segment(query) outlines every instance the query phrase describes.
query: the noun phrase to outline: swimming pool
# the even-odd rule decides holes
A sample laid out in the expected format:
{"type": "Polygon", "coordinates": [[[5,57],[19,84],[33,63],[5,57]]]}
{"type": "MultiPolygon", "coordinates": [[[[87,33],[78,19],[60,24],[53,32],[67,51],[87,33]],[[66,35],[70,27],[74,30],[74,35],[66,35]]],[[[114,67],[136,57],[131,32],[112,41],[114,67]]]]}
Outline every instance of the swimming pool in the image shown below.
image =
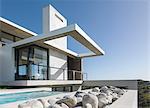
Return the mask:
{"type": "Polygon", "coordinates": [[[0,104],[4,104],[14,102],[21,101],[25,100],[38,98],[43,97],[50,96],[62,93],[60,92],[56,92],[43,90],[41,91],[36,91],[28,92],[14,93],[4,94],[0,94],[0,104]]]}

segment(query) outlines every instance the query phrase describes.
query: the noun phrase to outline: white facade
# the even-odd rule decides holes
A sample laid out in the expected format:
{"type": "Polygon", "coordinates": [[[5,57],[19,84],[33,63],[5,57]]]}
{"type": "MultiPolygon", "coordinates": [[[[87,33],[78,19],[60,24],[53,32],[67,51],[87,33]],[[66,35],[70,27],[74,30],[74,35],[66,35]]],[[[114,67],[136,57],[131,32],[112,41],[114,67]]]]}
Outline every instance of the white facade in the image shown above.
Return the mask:
{"type": "Polygon", "coordinates": [[[5,47],[0,48],[0,52],[2,52],[1,59],[1,78],[3,82],[5,82],[14,81],[15,75],[15,71],[16,71],[15,67],[14,63],[15,65],[15,61],[14,56],[15,58],[14,52],[14,48],[12,48],[8,46],[3,46],[5,47]]]}
{"type": "MultiPolygon", "coordinates": [[[[64,54],[62,54],[55,50],[49,49],[49,67],[53,67],[60,68],[62,69],[60,70],[54,68],[50,68],[49,73],[50,71],[50,75],[48,75],[52,77],[48,78],[54,80],[56,79],[63,80],[63,79],[67,80],[67,56],[64,54]],[[64,69],[66,70],[61,70],[64,69]]],[[[45,34],[51,31],[53,31],[67,26],[67,20],[54,8],[50,5],[43,8],[43,33],[45,33],[45,34]]],[[[50,45],[58,47],[62,49],[67,49],[67,37],[64,37],[60,38],[44,42],[50,45]]]]}
{"type": "MultiPolygon", "coordinates": [[[[21,33],[26,33],[23,35],[27,35],[27,38],[21,40],[4,46],[0,48],[0,85],[15,85],[15,83],[18,87],[19,85],[23,86],[42,85],[49,85],[49,84],[53,85],[48,81],[22,80],[17,80],[15,79],[17,70],[16,67],[15,49],[17,48],[24,47],[34,44],[44,48],[48,49],[48,57],[49,61],[48,66],[48,79],[46,80],[54,80],[52,81],[59,80],[63,80],[62,84],[64,81],[68,81],[68,63],[67,61],[68,57],[72,57],[76,59],[80,59],[84,57],[89,57],[93,56],[102,55],[104,54],[104,52],[87,34],[76,24],[68,26],[67,25],[67,20],[55,9],[50,5],[48,6],[43,8],[43,34],[39,35],[11,22],[0,17],[0,21],[4,23],[8,26],[15,28],[14,32],[19,31],[18,33],[23,32],[21,33]],[[67,48],[67,36],[71,36],[82,44],[90,50],[92,51],[92,53],[84,54],[78,54],[68,49],[67,48]]],[[[83,79],[79,79],[81,80],[77,83],[77,81],[74,82],[76,84],[81,84],[82,82],[80,81],[83,79]]],[[[71,82],[67,84],[73,84],[73,80],[71,82]]],[[[82,76],[82,72],[77,74],[81,74],[80,77],[82,76]]],[[[7,31],[7,26],[6,28],[6,33],[7,31]]]]}

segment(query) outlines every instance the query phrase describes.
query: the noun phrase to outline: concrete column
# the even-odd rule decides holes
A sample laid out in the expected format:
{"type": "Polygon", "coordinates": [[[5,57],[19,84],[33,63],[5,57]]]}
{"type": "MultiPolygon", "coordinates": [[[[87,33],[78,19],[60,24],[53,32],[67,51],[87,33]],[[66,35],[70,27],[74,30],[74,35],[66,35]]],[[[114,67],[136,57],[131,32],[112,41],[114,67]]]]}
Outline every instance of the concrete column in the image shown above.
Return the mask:
{"type": "MultiPolygon", "coordinates": [[[[67,21],[53,6],[49,5],[43,8],[43,33],[47,33],[61,28],[67,26],[67,21]]],[[[56,69],[50,69],[50,74],[48,74],[53,76],[49,76],[49,79],[53,78],[53,80],[56,79],[67,79],[67,70],[66,72],[67,66],[67,56],[55,50],[49,49],[49,67],[54,67],[58,68],[65,69],[65,75],[64,73],[61,69],[61,71],[56,69]]],[[[46,44],[50,44],[49,45],[63,49],[67,49],[67,37],[61,37],[63,38],[53,39],[55,40],[46,41],[46,44]]]]}

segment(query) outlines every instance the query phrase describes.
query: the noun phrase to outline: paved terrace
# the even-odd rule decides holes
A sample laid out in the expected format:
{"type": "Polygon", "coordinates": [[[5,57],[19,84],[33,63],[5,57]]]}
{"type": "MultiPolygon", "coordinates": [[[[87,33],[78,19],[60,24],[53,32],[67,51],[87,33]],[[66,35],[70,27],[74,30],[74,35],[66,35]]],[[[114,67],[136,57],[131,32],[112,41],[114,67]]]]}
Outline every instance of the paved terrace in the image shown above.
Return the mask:
{"type": "Polygon", "coordinates": [[[137,101],[138,101],[137,96],[137,90],[128,90],[128,92],[127,92],[121,97],[117,100],[111,105],[107,108],[138,108],[137,104],[138,106],[137,101]]]}

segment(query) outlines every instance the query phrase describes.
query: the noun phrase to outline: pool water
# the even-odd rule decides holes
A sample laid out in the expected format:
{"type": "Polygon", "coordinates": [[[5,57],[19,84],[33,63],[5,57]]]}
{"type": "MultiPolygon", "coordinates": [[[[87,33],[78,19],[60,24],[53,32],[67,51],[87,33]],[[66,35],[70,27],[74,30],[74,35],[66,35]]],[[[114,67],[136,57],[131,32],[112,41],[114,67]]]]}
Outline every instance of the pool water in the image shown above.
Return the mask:
{"type": "Polygon", "coordinates": [[[21,101],[25,100],[38,98],[43,97],[50,96],[62,93],[60,92],[47,91],[43,90],[44,91],[36,91],[28,92],[14,93],[4,94],[0,94],[0,104],[4,104],[14,102],[21,101]]]}

